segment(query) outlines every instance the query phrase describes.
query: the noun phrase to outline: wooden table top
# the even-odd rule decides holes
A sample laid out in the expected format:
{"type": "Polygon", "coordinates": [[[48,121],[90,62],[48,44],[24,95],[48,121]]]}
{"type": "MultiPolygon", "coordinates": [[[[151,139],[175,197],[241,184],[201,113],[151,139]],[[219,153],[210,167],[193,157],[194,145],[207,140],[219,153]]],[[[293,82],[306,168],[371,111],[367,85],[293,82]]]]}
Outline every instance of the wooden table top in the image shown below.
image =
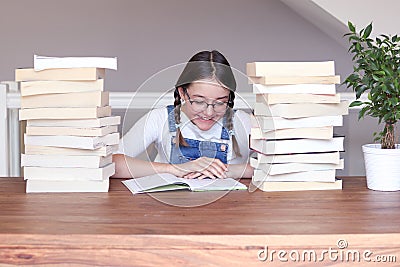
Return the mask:
{"type": "MultiPolygon", "coordinates": [[[[365,177],[343,177],[343,190],[335,191],[266,192],[231,191],[221,197],[221,192],[195,192],[181,191],[134,195],[121,183],[122,179],[112,179],[109,193],[55,193],[25,194],[25,183],[22,178],[0,178],[0,234],[107,234],[129,235],[133,234],[178,235],[270,235],[347,234],[369,234],[400,233],[400,192],[379,192],[366,189],[365,177]],[[192,207],[180,207],[184,205],[192,207]]],[[[248,184],[250,180],[241,180],[248,184]]]]}

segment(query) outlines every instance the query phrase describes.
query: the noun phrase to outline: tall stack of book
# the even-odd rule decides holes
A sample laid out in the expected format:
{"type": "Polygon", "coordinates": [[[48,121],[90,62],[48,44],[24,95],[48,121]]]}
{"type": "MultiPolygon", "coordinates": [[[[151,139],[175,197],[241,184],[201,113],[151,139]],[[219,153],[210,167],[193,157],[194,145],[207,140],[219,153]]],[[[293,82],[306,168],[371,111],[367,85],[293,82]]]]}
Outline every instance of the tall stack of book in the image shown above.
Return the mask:
{"type": "Polygon", "coordinates": [[[109,177],[115,173],[115,166],[112,160],[112,153],[117,150],[119,139],[118,126],[120,122],[120,116],[111,116],[111,108],[109,104],[109,93],[104,90],[105,68],[116,69],[116,58],[52,58],[35,56],[34,64],[36,68],[22,69],[15,69],[15,80],[20,82],[21,98],[21,109],[19,113],[19,120],[27,120],[26,132],[24,136],[25,154],[21,154],[21,164],[23,168],[26,185],[26,192],[107,192],[109,187],[109,177]]]}
{"type": "Polygon", "coordinates": [[[348,114],[348,101],[340,101],[340,94],[337,94],[335,84],[340,83],[340,77],[335,75],[334,61],[326,62],[255,62],[247,64],[247,73],[249,80],[253,85],[253,92],[256,96],[256,100],[250,140],[250,147],[257,152],[257,158],[251,158],[250,165],[255,168],[251,182],[263,191],[325,190],[342,188],[341,180],[335,178],[336,169],[344,169],[344,160],[340,158],[340,153],[343,149],[344,137],[333,137],[333,126],[343,126],[343,115],[348,114]]]}

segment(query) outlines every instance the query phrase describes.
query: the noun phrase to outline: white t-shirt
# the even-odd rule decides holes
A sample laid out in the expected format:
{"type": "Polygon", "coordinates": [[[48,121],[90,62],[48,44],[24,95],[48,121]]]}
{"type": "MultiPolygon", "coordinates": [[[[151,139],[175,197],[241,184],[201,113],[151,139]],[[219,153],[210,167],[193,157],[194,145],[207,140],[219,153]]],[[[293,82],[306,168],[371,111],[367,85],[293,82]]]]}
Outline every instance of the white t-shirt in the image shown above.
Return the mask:
{"type": "MultiPolygon", "coordinates": [[[[137,156],[146,150],[148,146],[154,142],[158,153],[155,161],[165,163],[169,162],[171,147],[171,137],[176,134],[169,131],[167,107],[152,110],[145,115],[121,138],[118,153],[133,157],[137,156]]],[[[191,122],[185,114],[181,111],[181,125],[180,127],[183,137],[203,141],[210,141],[222,143],[223,142],[229,144],[228,155],[228,163],[233,164],[247,163],[250,154],[249,143],[249,137],[251,125],[250,114],[240,110],[235,112],[233,120],[233,127],[240,151],[242,157],[237,157],[232,150],[232,140],[220,140],[221,135],[223,118],[212,126],[212,128],[206,131],[200,130],[196,125],[191,122]]]]}

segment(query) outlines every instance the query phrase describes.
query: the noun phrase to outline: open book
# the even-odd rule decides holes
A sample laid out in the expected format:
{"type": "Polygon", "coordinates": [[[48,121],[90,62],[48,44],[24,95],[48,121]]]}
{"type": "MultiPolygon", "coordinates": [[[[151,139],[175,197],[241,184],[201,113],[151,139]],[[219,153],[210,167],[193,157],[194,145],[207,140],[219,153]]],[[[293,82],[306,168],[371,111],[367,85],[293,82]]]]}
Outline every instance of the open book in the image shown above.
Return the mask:
{"type": "Polygon", "coordinates": [[[171,174],[167,173],[159,173],[161,174],[156,174],[139,178],[131,179],[123,181],[122,182],[133,194],[142,193],[158,192],[176,190],[206,191],[246,190],[247,186],[231,178],[219,179],[191,179],[179,178],[171,174]]]}

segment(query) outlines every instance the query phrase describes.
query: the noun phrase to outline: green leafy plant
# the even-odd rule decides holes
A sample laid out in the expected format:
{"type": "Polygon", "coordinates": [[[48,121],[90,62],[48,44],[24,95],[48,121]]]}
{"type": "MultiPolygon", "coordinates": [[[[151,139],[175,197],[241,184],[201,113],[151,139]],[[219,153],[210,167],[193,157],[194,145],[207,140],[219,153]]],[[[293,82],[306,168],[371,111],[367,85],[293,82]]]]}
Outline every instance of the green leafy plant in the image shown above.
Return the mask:
{"type": "Polygon", "coordinates": [[[382,34],[374,39],[370,38],[372,30],[372,23],[359,31],[355,27],[349,20],[348,25],[350,32],[344,35],[348,38],[350,45],[349,52],[353,53],[353,72],[347,77],[343,83],[352,88],[356,95],[356,100],[351,103],[349,107],[362,106],[358,118],[362,118],[367,115],[378,118],[379,123],[384,122],[384,127],[382,131],[374,134],[376,141],[380,141],[382,148],[392,149],[396,148],[395,135],[395,125],[400,117],[400,48],[400,39],[397,35],[391,36],[382,34]],[[364,93],[368,94],[368,101],[361,101],[360,98],[364,93]]]}

